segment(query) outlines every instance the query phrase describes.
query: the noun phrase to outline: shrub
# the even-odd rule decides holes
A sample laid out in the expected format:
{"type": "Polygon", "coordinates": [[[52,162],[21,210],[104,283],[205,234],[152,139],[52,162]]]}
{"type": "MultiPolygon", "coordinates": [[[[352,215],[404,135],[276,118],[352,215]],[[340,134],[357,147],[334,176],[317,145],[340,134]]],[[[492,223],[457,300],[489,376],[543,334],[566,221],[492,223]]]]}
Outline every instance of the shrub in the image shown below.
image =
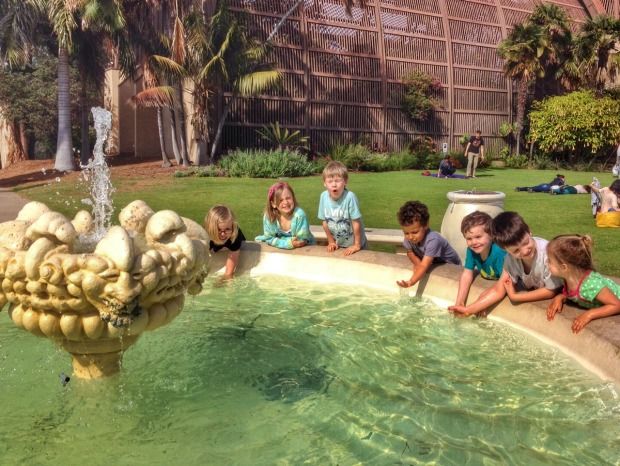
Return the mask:
{"type": "Polygon", "coordinates": [[[339,144],[333,147],[330,151],[330,157],[332,160],[342,162],[349,170],[361,170],[366,165],[372,154],[372,152],[363,144],[358,143],[356,144],[339,144]]]}
{"type": "Polygon", "coordinates": [[[296,151],[280,150],[265,151],[263,150],[237,150],[225,156],[220,162],[220,166],[229,176],[235,177],[270,178],[308,176],[318,172],[318,168],[316,164],[310,161],[302,154],[296,151]]]}
{"type": "Polygon", "coordinates": [[[506,157],[506,166],[510,168],[525,168],[528,163],[528,157],[524,154],[516,154],[514,155],[510,155],[506,157]]]}
{"type": "Polygon", "coordinates": [[[398,171],[408,169],[416,168],[418,164],[417,158],[412,154],[406,151],[400,151],[402,152],[390,153],[375,153],[371,154],[363,168],[364,170],[376,172],[391,171],[398,171]]]}
{"type": "Polygon", "coordinates": [[[566,95],[551,97],[534,103],[529,116],[530,120],[530,131],[529,138],[534,141],[543,152],[550,152],[570,154],[588,158],[595,154],[603,152],[620,140],[620,102],[609,97],[598,98],[590,91],[577,91],[566,95]]]}
{"type": "Polygon", "coordinates": [[[280,127],[279,122],[275,122],[256,131],[262,139],[270,143],[275,148],[279,150],[286,149],[293,150],[308,149],[309,137],[305,136],[298,130],[289,132],[289,129],[280,127]]]}
{"type": "Polygon", "coordinates": [[[502,122],[499,126],[498,130],[498,134],[502,137],[505,138],[509,137],[514,131],[515,133],[515,125],[508,122],[502,122]]]}

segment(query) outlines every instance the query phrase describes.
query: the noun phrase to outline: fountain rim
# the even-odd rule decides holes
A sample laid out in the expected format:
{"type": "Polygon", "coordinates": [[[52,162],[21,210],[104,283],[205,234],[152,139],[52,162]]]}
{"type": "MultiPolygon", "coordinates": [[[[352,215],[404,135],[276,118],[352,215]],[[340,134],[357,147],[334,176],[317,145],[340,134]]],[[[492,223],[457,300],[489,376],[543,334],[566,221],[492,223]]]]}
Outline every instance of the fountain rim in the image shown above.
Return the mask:
{"type": "Polygon", "coordinates": [[[495,204],[504,201],[506,197],[505,193],[498,191],[487,191],[465,190],[458,190],[456,191],[449,191],[446,195],[449,201],[456,203],[473,204],[479,203],[482,204],[495,204]]]}
{"type": "MultiPolygon", "coordinates": [[[[450,264],[437,265],[415,286],[405,291],[396,285],[395,281],[411,274],[411,264],[405,255],[363,250],[349,257],[343,256],[343,249],[329,254],[324,246],[309,246],[292,250],[281,250],[261,243],[247,242],[243,245],[236,275],[247,274],[254,277],[271,275],[282,276],[320,283],[359,286],[376,289],[389,294],[425,297],[444,308],[453,303],[457,292],[462,267],[450,264]]],[[[550,323],[546,318],[547,301],[514,305],[506,298],[493,308],[488,319],[511,326],[561,350],[579,364],[602,379],[613,382],[620,386],[620,332],[615,331],[620,325],[620,315],[593,321],[576,336],[571,331],[572,320],[583,311],[570,305],[550,323]]],[[[223,273],[227,252],[223,250],[212,256],[208,266],[210,275],[223,273]]],[[[469,302],[496,282],[478,277],[471,286],[469,302]]]]}

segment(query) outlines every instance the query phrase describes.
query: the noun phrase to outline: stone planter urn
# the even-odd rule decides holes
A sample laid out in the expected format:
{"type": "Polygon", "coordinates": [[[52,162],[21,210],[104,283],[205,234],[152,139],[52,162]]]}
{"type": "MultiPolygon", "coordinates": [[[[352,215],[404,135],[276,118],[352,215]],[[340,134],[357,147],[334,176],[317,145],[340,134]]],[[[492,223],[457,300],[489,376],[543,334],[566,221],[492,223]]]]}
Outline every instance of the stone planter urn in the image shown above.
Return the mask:
{"type": "Polygon", "coordinates": [[[488,213],[492,217],[494,217],[503,211],[505,195],[503,192],[490,191],[470,191],[461,190],[448,192],[447,197],[450,202],[444,215],[440,232],[445,237],[458,253],[462,261],[464,261],[467,244],[461,232],[461,223],[463,218],[467,215],[475,211],[480,211],[488,213]]]}

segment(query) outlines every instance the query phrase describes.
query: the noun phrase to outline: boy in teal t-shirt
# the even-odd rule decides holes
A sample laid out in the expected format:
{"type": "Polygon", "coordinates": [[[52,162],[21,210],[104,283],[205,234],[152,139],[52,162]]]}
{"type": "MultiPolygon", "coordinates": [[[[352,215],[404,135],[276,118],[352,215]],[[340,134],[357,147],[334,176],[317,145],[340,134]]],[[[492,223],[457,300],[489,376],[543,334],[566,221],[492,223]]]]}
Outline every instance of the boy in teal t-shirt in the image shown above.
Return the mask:
{"type": "Polygon", "coordinates": [[[461,226],[462,233],[466,240],[467,246],[464,269],[461,275],[455,306],[464,306],[477,269],[483,279],[498,280],[502,273],[506,251],[493,242],[491,234],[492,219],[487,213],[476,211],[463,218],[461,226]]]}

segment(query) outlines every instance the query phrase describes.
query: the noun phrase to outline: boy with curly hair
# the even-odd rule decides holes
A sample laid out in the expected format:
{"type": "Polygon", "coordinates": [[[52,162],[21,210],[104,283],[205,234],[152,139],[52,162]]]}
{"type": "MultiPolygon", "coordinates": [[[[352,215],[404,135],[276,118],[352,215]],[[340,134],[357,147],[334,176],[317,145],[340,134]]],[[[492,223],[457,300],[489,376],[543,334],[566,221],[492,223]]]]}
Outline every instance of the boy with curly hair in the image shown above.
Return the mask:
{"type": "Polygon", "coordinates": [[[404,234],[403,246],[407,251],[407,256],[413,264],[413,272],[410,280],[398,280],[397,284],[404,288],[413,286],[425,275],[433,263],[449,263],[460,265],[461,263],[459,256],[446,239],[436,232],[431,230],[429,226],[430,216],[426,205],[418,201],[408,201],[399,209],[397,217],[404,234]]]}

